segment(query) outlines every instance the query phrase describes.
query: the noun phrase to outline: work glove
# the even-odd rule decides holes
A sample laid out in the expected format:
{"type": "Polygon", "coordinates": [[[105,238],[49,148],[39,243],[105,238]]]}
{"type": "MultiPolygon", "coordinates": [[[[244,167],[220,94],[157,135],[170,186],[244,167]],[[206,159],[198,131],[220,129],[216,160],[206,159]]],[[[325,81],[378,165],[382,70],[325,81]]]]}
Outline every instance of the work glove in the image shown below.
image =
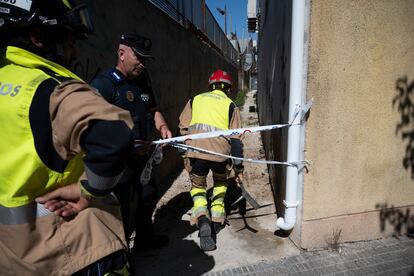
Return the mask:
{"type": "MultiPolygon", "coordinates": [[[[186,154],[187,150],[183,148],[178,148],[178,147],[176,148],[178,152],[183,159],[186,158],[186,154]]],[[[184,145],[184,143],[180,142],[175,143],[179,145],[184,145]]]]}
{"type": "Polygon", "coordinates": [[[243,182],[243,178],[244,166],[241,164],[237,165],[233,165],[233,169],[235,174],[235,179],[237,183],[241,183],[243,182]]]}

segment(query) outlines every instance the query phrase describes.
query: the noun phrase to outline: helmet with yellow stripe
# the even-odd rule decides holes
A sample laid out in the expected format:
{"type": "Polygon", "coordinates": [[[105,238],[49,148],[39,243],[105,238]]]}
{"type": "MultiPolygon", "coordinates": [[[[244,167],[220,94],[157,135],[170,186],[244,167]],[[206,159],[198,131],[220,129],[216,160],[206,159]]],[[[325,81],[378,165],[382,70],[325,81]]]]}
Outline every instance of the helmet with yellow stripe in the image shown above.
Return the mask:
{"type": "Polygon", "coordinates": [[[217,69],[217,70],[213,72],[209,79],[209,86],[211,90],[214,90],[218,89],[224,92],[229,93],[231,88],[233,84],[232,76],[228,73],[219,69],[217,69]]]}

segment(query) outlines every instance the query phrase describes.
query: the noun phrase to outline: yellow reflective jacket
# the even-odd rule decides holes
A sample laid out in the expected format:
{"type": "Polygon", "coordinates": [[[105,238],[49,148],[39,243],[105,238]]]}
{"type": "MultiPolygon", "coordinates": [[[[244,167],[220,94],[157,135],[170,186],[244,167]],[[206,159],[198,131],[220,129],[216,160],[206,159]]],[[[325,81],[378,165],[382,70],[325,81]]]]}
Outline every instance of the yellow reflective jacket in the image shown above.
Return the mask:
{"type": "Polygon", "coordinates": [[[11,208],[25,205],[33,201],[35,197],[43,194],[48,191],[64,185],[76,182],[83,171],[83,165],[81,161],[81,153],[69,162],[61,173],[47,167],[36,152],[35,143],[29,119],[29,113],[34,95],[44,91],[37,91],[40,84],[49,78],[53,78],[60,83],[54,76],[80,79],[76,75],[61,66],[20,48],[7,46],[5,65],[0,68],[0,141],[0,165],[0,205],[11,208]]]}
{"type": "MultiPolygon", "coordinates": [[[[213,90],[213,91],[205,93],[198,95],[193,99],[192,106],[192,118],[190,124],[190,128],[196,124],[200,125],[204,125],[212,127],[218,130],[225,130],[229,129],[229,109],[232,102],[230,98],[223,92],[219,90],[213,90]]],[[[206,131],[210,131],[212,129],[206,129],[206,131]]]]}
{"type": "MultiPolygon", "coordinates": [[[[222,130],[241,128],[241,123],[240,112],[239,108],[235,106],[225,93],[219,90],[205,93],[198,95],[187,103],[179,118],[179,123],[180,133],[183,135],[222,130]],[[232,105],[234,105],[233,113],[229,111],[232,105]]],[[[185,144],[228,155],[231,149],[230,139],[222,136],[208,139],[190,140],[186,141],[185,144]]],[[[228,159],[221,156],[202,153],[195,151],[187,151],[186,156],[190,158],[195,158],[217,162],[222,162],[228,159]]]]}

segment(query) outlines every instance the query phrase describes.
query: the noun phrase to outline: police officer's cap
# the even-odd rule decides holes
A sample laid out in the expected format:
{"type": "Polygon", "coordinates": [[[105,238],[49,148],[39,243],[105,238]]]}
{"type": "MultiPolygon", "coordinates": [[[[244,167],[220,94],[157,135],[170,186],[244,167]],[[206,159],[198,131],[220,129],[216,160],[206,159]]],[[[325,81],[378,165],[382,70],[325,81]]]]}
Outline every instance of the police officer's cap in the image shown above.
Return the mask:
{"type": "Polygon", "coordinates": [[[120,44],[122,44],[131,47],[135,54],[139,56],[139,57],[148,58],[154,59],[154,58],[150,53],[150,51],[152,43],[150,39],[139,35],[137,34],[122,34],[120,40],[120,44]]]}

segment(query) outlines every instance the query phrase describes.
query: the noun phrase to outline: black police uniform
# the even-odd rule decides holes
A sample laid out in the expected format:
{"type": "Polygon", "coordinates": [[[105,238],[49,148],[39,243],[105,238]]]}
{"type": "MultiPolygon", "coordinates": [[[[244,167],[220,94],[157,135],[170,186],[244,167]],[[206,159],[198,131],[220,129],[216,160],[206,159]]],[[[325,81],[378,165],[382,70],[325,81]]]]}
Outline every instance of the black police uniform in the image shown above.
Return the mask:
{"type": "MultiPolygon", "coordinates": [[[[120,71],[115,68],[111,69],[97,76],[91,81],[91,86],[97,89],[102,96],[110,103],[129,111],[134,122],[133,135],[135,139],[147,140],[150,134],[155,129],[154,114],[156,108],[156,104],[148,73],[145,69],[137,78],[132,81],[127,79],[120,71]]],[[[149,157],[134,155],[128,161],[128,166],[133,174],[124,179],[117,186],[116,193],[120,200],[123,219],[127,240],[135,228],[138,239],[145,239],[145,237],[152,234],[152,214],[156,206],[157,196],[155,185],[151,183],[145,187],[145,192],[139,180],[141,173],[149,157]],[[136,192],[138,196],[138,203],[135,210],[132,202],[133,196],[136,192]]]]}
{"type": "Polygon", "coordinates": [[[100,74],[91,82],[91,86],[95,87],[108,102],[129,111],[133,120],[134,124],[133,134],[135,139],[140,139],[144,140],[148,138],[149,134],[155,129],[153,114],[156,108],[156,104],[147,71],[145,70],[135,79],[133,81],[129,80],[119,71],[115,68],[113,68],[101,74],[100,74]]]}

